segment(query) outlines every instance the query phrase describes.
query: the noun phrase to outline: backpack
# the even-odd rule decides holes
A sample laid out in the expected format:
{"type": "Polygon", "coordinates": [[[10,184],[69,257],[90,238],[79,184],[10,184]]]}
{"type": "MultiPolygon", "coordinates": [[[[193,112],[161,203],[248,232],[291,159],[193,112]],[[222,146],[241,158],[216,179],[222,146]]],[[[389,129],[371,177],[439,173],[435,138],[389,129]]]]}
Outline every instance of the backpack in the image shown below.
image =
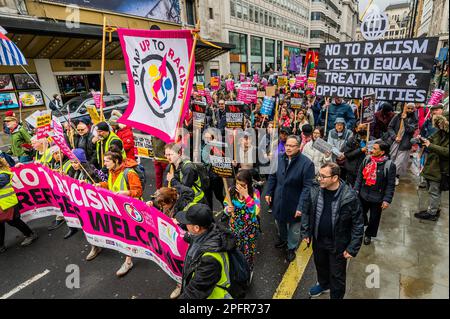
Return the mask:
{"type": "Polygon", "coordinates": [[[183,164],[183,168],[186,165],[190,164],[194,166],[194,168],[198,175],[200,179],[201,183],[201,189],[204,193],[205,192],[209,189],[210,185],[209,173],[206,165],[202,163],[195,163],[188,161],[183,164]]]}
{"type": "Polygon", "coordinates": [[[129,187],[128,174],[132,169],[137,174],[141,183],[142,189],[143,190],[144,190],[146,183],[145,169],[144,168],[141,164],[138,164],[138,165],[132,168],[125,168],[124,173],[125,181],[129,187]]]}
{"type": "Polygon", "coordinates": [[[230,275],[231,285],[227,288],[222,286],[218,286],[223,289],[227,290],[234,299],[241,299],[245,298],[246,293],[250,285],[250,281],[251,273],[249,266],[243,254],[239,249],[235,247],[230,251],[228,251],[229,260],[230,266],[230,275]]]}

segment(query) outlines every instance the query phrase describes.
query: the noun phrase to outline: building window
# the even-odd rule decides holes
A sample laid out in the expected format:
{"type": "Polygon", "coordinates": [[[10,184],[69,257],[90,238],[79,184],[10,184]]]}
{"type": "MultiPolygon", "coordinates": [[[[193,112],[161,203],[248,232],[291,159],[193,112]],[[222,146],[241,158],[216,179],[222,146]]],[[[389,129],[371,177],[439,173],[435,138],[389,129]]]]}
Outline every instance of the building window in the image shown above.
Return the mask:
{"type": "Polygon", "coordinates": [[[249,20],[252,22],[254,22],[254,7],[255,6],[251,5],[249,7],[249,20]]]}
{"type": "Polygon", "coordinates": [[[213,8],[209,8],[209,19],[214,19],[213,8]]]}
{"type": "Polygon", "coordinates": [[[187,0],[185,1],[186,11],[187,21],[188,25],[192,25],[192,26],[196,24],[195,20],[196,20],[194,7],[195,5],[195,0],[187,0]]]}
{"type": "Polygon", "coordinates": [[[236,14],[237,18],[242,19],[242,6],[240,1],[238,0],[238,2],[236,4],[236,14]]]}
{"type": "Polygon", "coordinates": [[[230,3],[230,13],[231,17],[236,17],[236,4],[234,0],[231,0],[230,3]]]}
{"type": "Polygon", "coordinates": [[[262,38],[260,37],[251,36],[251,71],[253,72],[262,73],[262,38]]]}
{"type": "Polygon", "coordinates": [[[248,9],[249,11],[248,5],[247,3],[243,3],[242,6],[243,17],[241,17],[245,20],[246,20],[250,19],[248,17],[248,9]]]}
{"type": "Polygon", "coordinates": [[[255,10],[255,23],[259,24],[257,23],[259,23],[259,12],[260,12],[258,7],[256,7],[255,10]]]}

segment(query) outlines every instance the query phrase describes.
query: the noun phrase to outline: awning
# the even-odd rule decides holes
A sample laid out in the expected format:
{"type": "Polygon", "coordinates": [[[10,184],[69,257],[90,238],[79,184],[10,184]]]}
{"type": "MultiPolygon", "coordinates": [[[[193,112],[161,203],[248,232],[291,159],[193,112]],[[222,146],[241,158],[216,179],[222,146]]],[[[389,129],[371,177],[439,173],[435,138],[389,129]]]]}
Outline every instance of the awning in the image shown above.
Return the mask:
{"type": "MultiPolygon", "coordinates": [[[[82,24],[76,29],[71,29],[67,27],[65,22],[44,20],[31,18],[15,18],[0,16],[0,24],[9,32],[7,36],[14,41],[24,54],[26,58],[35,59],[92,59],[97,60],[101,59],[102,45],[102,26],[82,24]]],[[[210,42],[222,48],[219,49],[199,41],[195,53],[197,62],[207,62],[235,48],[233,44],[210,42]]],[[[123,60],[123,56],[122,51],[117,33],[112,33],[112,42],[106,44],[106,60],[123,60]]]]}

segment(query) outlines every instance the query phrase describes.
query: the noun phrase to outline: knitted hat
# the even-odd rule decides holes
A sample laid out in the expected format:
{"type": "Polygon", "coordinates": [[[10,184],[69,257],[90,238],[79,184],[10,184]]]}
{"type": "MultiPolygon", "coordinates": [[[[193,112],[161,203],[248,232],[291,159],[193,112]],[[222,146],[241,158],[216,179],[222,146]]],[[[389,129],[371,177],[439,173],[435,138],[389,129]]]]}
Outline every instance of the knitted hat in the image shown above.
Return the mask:
{"type": "Polygon", "coordinates": [[[49,150],[50,154],[54,155],[52,154],[56,153],[60,151],[60,148],[57,146],[55,145],[51,147],[50,148],[49,150]]]}
{"type": "Polygon", "coordinates": [[[335,125],[340,123],[342,124],[346,124],[346,122],[344,118],[338,117],[337,119],[336,117],[335,124],[335,125]]]}
{"type": "Polygon", "coordinates": [[[7,117],[15,117],[15,113],[11,110],[7,111],[5,113],[6,118],[7,117]]]}
{"type": "Polygon", "coordinates": [[[109,122],[110,125],[115,125],[119,124],[117,122],[117,120],[120,118],[114,115],[110,117],[109,122]]]}
{"type": "Polygon", "coordinates": [[[97,124],[97,127],[99,131],[110,132],[110,128],[108,124],[105,122],[101,122],[97,124]]]}
{"type": "Polygon", "coordinates": [[[85,163],[87,163],[87,160],[85,152],[83,149],[78,148],[73,150],[73,153],[82,164],[85,163]]]}
{"type": "Polygon", "coordinates": [[[17,122],[18,121],[16,117],[14,116],[6,116],[4,120],[4,122],[8,122],[15,121],[17,122]]]}

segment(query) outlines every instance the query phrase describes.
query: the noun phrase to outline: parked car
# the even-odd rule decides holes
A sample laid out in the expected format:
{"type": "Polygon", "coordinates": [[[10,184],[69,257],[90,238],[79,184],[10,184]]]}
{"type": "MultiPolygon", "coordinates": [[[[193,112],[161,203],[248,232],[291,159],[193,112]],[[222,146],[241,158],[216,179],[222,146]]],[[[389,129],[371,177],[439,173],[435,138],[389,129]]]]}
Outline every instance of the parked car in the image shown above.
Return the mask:
{"type": "MultiPolygon", "coordinates": [[[[90,117],[87,111],[87,105],[96,105],[93,98],[91,94],[84,96],[76,97],[72,99],[67,102],[56,112],[56,116],[58,116],[61,123],[68,121],[67,113],[70,112],[70,117],[71,121],[80,120],[84,118],[90,118],[90,117]]],[[[123,113],[128,106],[129,98],[125,95],[104,95],[104,100],[105,106],[103,109],[105,119],[109,119],[113,110],[117,110],[123,113]]],[[[96,110],[100,113],[99,109],[96,110]]]]}

